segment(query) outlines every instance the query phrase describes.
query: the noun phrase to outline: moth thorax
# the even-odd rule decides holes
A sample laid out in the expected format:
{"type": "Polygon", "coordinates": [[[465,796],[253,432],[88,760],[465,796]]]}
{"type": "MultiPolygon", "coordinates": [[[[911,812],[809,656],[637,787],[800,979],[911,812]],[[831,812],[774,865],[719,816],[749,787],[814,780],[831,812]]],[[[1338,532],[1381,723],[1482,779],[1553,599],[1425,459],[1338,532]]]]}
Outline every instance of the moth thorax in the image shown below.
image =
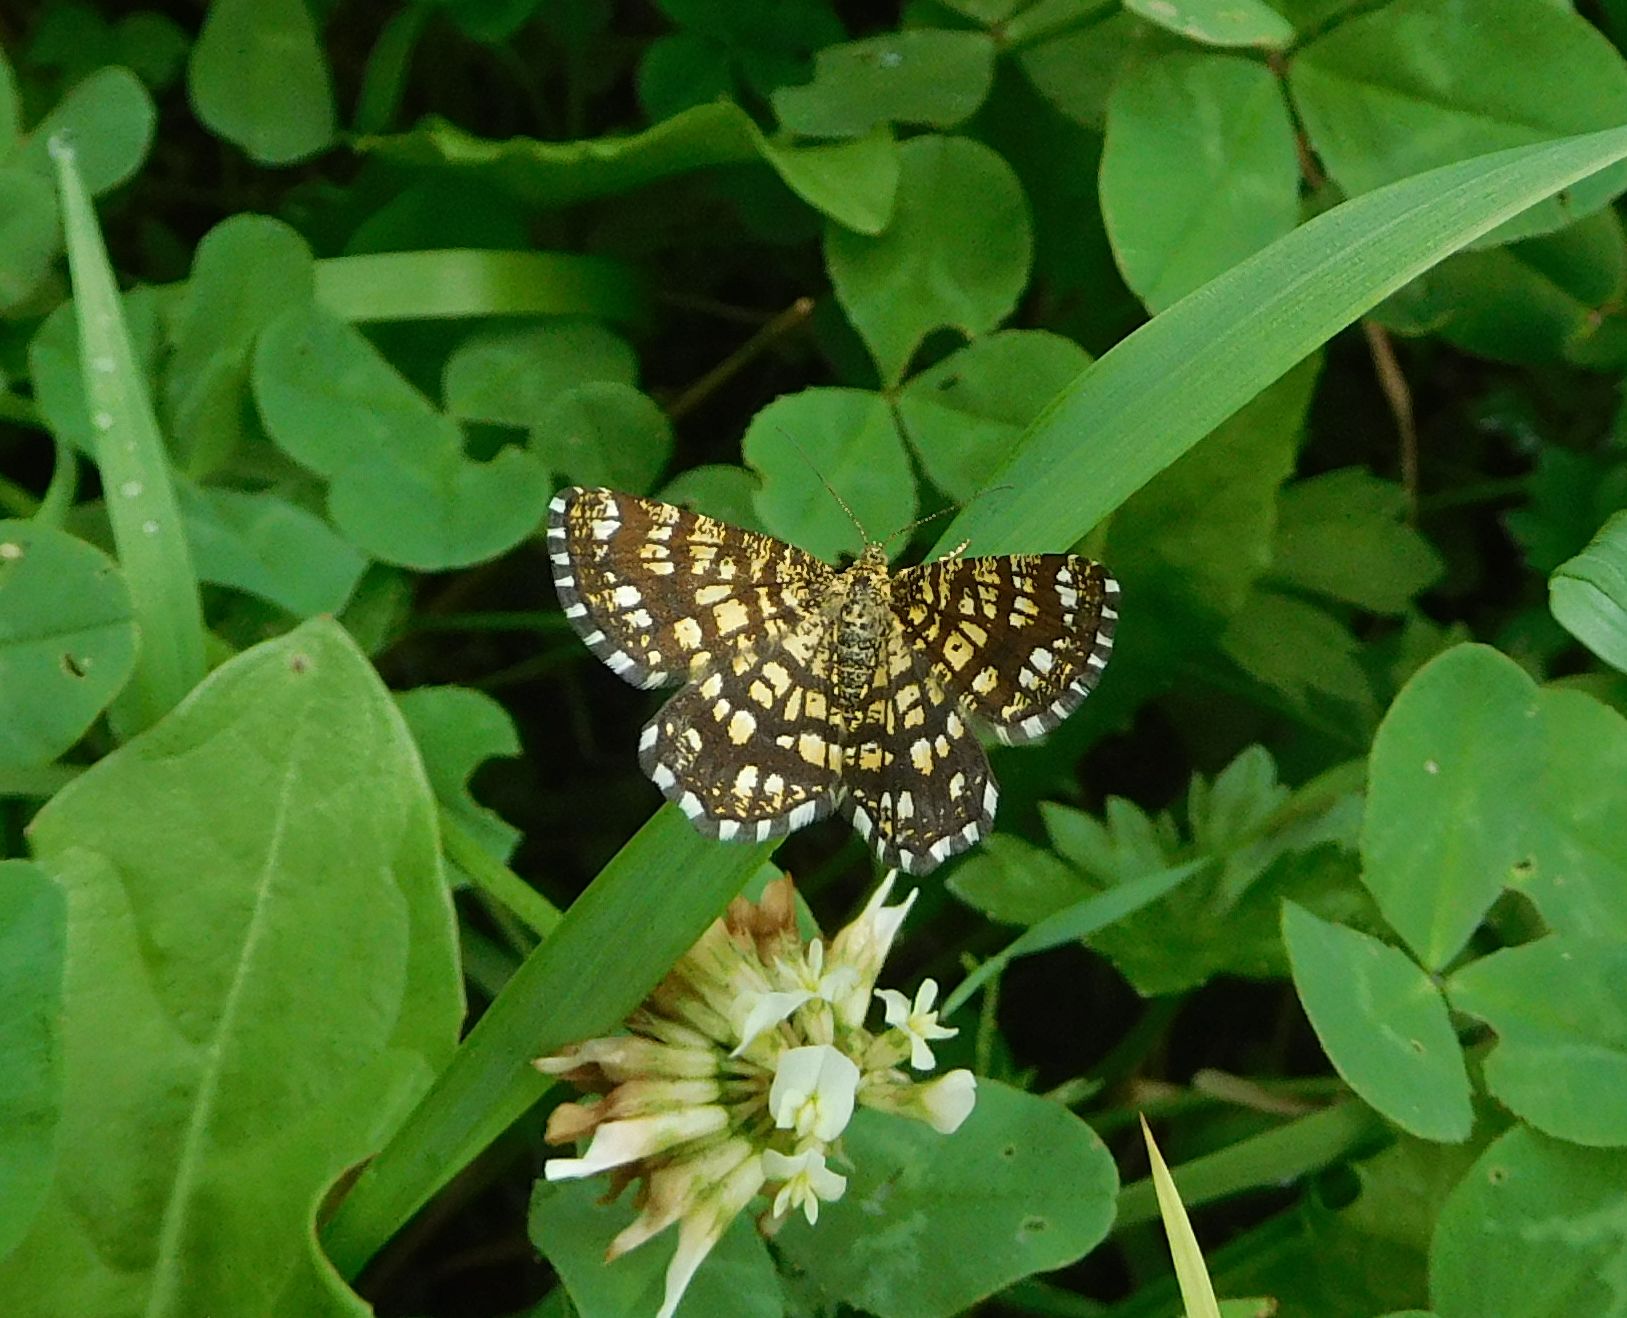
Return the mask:
{"type": "Polygon", "coordinates": [[[834,651],[834,684],[837,703],[848,710],[856,709],[873,684],[879,654],[890,622],[885,561],[870,564],[865,556],[849,570],[849,589],[837,612],[834,651]]]}

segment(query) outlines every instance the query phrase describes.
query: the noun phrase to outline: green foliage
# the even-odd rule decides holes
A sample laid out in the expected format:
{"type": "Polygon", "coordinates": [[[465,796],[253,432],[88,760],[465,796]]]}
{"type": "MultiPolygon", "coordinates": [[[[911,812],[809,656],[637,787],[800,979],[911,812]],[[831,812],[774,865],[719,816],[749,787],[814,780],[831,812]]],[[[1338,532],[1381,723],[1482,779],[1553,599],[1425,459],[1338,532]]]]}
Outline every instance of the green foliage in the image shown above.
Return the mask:
{"type": "Polygon", "coordinates": [[[1157,1205],[1135,1119],[1147,1115],[1195,1223],[1226,1315],[1270,1303],[1283,1318],[1616,1314],[1627,1253],[1627,512],[1627,229],[1627,5],[1505,0],[917,0],[899,18],[823,0],[659,0],[635,21],[603,0],[423,0],[356,17],[328,2],[216,0],[186,20],[69,0],[10,19],[0,67],[0,1312],[435,1313],[452,1267],[478,1307],[612,1315],[656,1310],[676,1230],[605,1265],[632,1198],[536,1180],[554,1084],[528,1060],[618,1029],[736,894],[794,872],[801,921],[835,929],[876,878],[840,824],[820,824],[771,849],[706,840],[638,774],[634,746],[655,703],[599,671],[552,602],[543,518],[557,487],[586,483],[678,501],[840,562],[877,538],[898,556],[1077,551],[1109,564],[1124,589],[1114,660],[1090,702],[1040,745],[998,749],[999,831],[923,883],[882,985],[942,985],[940,1061],[977,1072],[977,1106],[954,1135],[865,1110],[840,1143],[844,1196],[759,1233],[765,1197],[727,1224],[680,1313],[946,1315],[971,1309],[1168,1315],[1181,1301],[1144,1233],[1157,1205]],[[468,1261],[467,1241],[515,1238],[524,1201],[537,1262],[468,1261]]]}
{"type": "Polygon", "coordinates": [[[50,762],[70,748],[126,684],[134,667],[136,639],[128,590],[114,565],[98,550],[53,527],[20,521],[0,521],[0,766],[15,768],[50,762]]]}
{"type": "Polygon", "coordinates": [[[863,1112],[855,1120],[848,1142],[856,1172],[845,1197],[821,1212],[818,1230],[796,1221],[787,1226],[780,1245],[818,1295],[847,1298],[882,1318],[929,1318],[957,1313],[1021,1276],[1054,1268],[1080,1256],[1106,1235],[1118,1176],[1105,1147],[1088,1126],[1056,1104],[995,1082],[983,1081],[973,1117],[945,1143],[923,1125],[863,1112]],[[916,1224],[929,1215],[935,1228],[923,1237],[916,1224]],[[878,1225],[875,1209],[885,1203],[889,1221],[878,1225]],[[986,1246],[993,1238],[1004,1242],[999,1251],[986,1246]]]}

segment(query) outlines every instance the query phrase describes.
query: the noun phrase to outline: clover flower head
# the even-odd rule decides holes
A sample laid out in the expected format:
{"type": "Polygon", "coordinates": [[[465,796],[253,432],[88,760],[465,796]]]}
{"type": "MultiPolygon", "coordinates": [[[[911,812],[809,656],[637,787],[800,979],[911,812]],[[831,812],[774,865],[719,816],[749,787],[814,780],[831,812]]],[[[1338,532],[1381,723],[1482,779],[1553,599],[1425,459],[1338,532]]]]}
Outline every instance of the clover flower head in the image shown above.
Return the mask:
{"type": "Polygon", "coordinates": [[[889,875],[857,918],[829,941],[801,937],[790,879],[770,884],[757,904],[736,899],[626,1022],[626,1034],[583,1041],[535,1062],[539,1070],[568,1080],[593,1098],[559,1105],[548,1120],[547,1141],[579,1144],[578,1156],[551,1159],[544,1169],[548,1181],[610,1174],[613,1190],[638,1181],[638,1217],[611,1242],[607,1262],[677,1224],[678,1246],[668,1268],[661,1318],[670,1318],[698,1267],[734,1218],[762,1194],[769,1198],[759,1226],[770,1231],[797,1211],[815,1225],[821,1204],[841,1199],[848,1179],[829,1168],[857,1104],[914,1118],[949,1134],[966,1118],[975,1102],[975,1080],[966,1070],[919,1082],[900,1069],[906,1057],[917,1071],[934,1065],[929,1042],[956,1033],[936,1023],[936,985],[928,980],[913,1000],[874,983],[915,896],[888,906],[894,876],[889,875]],[[883,1002],[887,1024],[878,1035],[866,1028],[865,1017],[874,996],[883,1002]]]}

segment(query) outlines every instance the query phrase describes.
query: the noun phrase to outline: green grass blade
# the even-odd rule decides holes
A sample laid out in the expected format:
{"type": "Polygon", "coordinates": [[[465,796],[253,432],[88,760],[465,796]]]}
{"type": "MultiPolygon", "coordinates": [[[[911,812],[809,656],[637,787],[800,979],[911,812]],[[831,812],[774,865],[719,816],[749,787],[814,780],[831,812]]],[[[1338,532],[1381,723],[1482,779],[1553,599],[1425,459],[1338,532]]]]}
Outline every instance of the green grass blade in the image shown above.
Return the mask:
{"type": "Polygon", "coordinates": [[[1052,550],[1075,543],[1134,492],[1301,359],[1414,277],[1526,207],[1627,156],[1627,127],[1490,154],[1436,169],[1345,202],[1299,228],[1168,308],[1085,370],[1043,412],[988,487],[1010,487],[970,502],[943,534],[938,553],[967,539],[978,554],[1052,550]]]}
{"type": "Polygon", "coordinates": [[[1209,861],[1193,861],[1130,880],[1077,902],[1032,925],[1007,946],[975,968],[950,994],[940,1013],[945,1019],[958,1010],[987,980],[1017,958],[1075,942],[1122,919],[1156,901],[1183,882],[1207,868],[1209,861]]]}
{"type": "MultiPolygon", "coordinates": [[[[1171,1175],[1183,1202],[1193,1207],[1255,1189],[1276,1189],[1304,1175],[1344,1159],[1382,1139],[1388,1130],[1383,1118],[1360,1101],[1341,1102],[1178,1166],[1171,1175]]],[[[1158,1218],[1157,1191],[1150,1177],[1127,1185],[1119,1193],[1115,1231],[1158,1218]]]]}
{"type": "Polygon", "coordinates": [[[645,315],[647,299],[644,286],[628,265],[607,258],[569,253],[461,249],[367,254],[324,259],[316,265],[316,295],[319,303],[350,323],[402,320],[532,315],[576,315],[622,323],[638,321],[645,315]]]}
{"type": "Polygon", "coordinates": [[[167,456],[141,370],[137,364],[94,209],[82,182],[71,143],[53,138],[51,146],[62,203],[64,228],[80,336],[80,362],[87,401],[97,432],[97,455],[118,560],[126,579],[141,640],[135,673],[114,708],[119,729],[127,736],[144,729],[173,708],[206,674],[203,614],[178,508],[167,456]]]}
{"type": "Polygon", "coordinates": [[[1220,1318],[1219,1308],[1204,1259],[1189,1219],[1165,1162],[1144,1117],[1140,1126],[1149,1156],[1151,1176],[1169,1244],[1176,1276],[1182,1297],[1186,1318],[1220,1318]]]}
{"type": "Polygon", "coordinates": [[[730,846],[701,837],[676,807],[665,806],[635,835],[570,908],[553,933],[520,967],[461,1046],[455,1058],[390,1142],[363,1172],[323,1234],[331,1258],[344,1275],[353,1276],[397,1229],[474,1155],[541,1095],[548,1083],[528,1062],[569,1042],[613,1031],[764,862],[772,846],[730,846]]]}

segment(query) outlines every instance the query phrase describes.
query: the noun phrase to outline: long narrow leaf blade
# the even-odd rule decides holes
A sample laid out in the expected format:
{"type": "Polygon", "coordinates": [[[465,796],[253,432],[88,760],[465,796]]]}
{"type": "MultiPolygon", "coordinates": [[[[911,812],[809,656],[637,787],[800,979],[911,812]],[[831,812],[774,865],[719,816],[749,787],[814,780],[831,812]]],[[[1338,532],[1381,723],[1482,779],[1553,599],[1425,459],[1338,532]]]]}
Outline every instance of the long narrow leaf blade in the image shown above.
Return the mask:
{"type": "Polygon", "coordinates": [[[634,836],[571,907],[548,939],[523,963],[463,1043],[453,1061],[391,1141],[362,1174],[323,1235],[331,1258],[345,1276],[354,1276],[383,1243],[475,1154],[539,1097],[549,1082],[528,1064],[568,1043],[614,1030],[765,861],[771,846],[729,846],[702,837],[676,807],[665,807],[634,836]]]}
{"type": "Polygon", "coordinates": [[[115,709],[120,730],[128,736],[145,728],[172,709],[204,676],[206,669],[202,607],[163,444],[143,375],[135,358],[118,293],[92,204],[81,180],[72,144],[53,138],[51,145],[62,203],[65,235],[79,328],[81,365],[86,396],[97,433],[97,455],[117,556],[129,588],[140,644],[135,674],[115,709]]]}
{"type": "Polygon", "coordinates": [[[1082,372],[1040,415],[1004,467],[987,482],[991,492],[969,504],[942,535],[939,553],[966,539],[978,554],[1047,550],[1073,544],[1134,492],[1306,355],[1417,275],[1530,205],[1627,156],[1626,127],[1489,154],[1428,172],[1350,200],[1309,222],[1173,305],[1082,372]]]}

